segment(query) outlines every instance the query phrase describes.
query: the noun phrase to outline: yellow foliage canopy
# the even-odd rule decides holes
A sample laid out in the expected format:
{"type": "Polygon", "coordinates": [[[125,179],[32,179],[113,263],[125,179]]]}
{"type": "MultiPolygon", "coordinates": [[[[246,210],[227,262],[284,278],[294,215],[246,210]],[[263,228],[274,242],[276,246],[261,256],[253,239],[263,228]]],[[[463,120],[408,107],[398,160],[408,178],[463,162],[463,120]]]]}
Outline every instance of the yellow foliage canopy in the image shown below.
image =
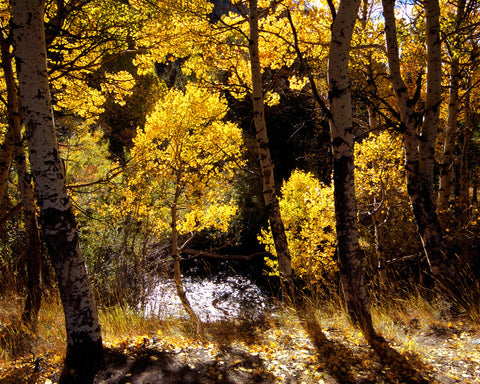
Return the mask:
{"type": "MultiPolygon", "coordinates": [[[[284,184],[281,191],[280,207],[286,230],[292,261],[292,267],[296,275],[301,278],[313,288],[320,283],[325,284],[333,278],[337,269],[335,257],[336,243],[334,201],[332,188],[324,185],[311,174],[296,169],[284,184]]],[[[398,232],[394,239],[385,238],[384,249],[401,249],[402,245],[394,242],[411,236],[411,223],[407,218],[410,214],[403,167],[403,156],[401,139],[392,135],[387,131],[371,136],[356,146],[356,195],[360,211],[374,212],[383,220],[399,221],[406,224],[394,226],[398,232]]],[[[262,230],[259,240],[264,244],[268,252],[275,254],[273,239],[269,230],[262,230]]],[[[271,268],[272,274],[278,274],[277,261],[267,257],[266,264],[271,268]]],[[[369,237],[370,227],[367,227],[362,236],[369,237]]],[[[369,239],[369,243],[373,243],[373,239],[369,239]]],[[[363,245],[368,248],[368,243],[363,245]]]]}
{"type": "Polygon", "coordinates": [[[134,209],[159,231],[168,231],[170,223],[170,208],[175,203],[179,209],[178,228],[180,233],[196,231],[209,227],[225,231],[229,221],[236,211],[232,183],[235,173],[242,164],[242,132],[235,124],[223,121],[227,109],[225,101],[217,95],[194,85],[187,85],[185,91],[173,89],[167,93],[164,99],[159,101],[153,113],[149,116],[144,130],[138,134],[134,141],[131,164],[134,170],[125,191],[125,204],[130,210],[134,209]]]}

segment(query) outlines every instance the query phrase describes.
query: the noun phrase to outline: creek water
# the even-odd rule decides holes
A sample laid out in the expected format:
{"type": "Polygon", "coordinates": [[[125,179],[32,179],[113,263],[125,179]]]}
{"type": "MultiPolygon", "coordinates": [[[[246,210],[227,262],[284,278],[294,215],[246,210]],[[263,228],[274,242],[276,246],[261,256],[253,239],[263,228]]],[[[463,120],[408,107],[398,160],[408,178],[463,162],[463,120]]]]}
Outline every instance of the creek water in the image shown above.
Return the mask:
{"type": "MultiPolygon", "coordinates": [[[[193,309],[203,322],[208,322],[239,318],[258,319],[269,307],[268,297],[264,291],[250,279],[241,275],[209,277],[202,278],[189,276],[181,277],[186,295],[193,309]]],[[[175,284],[172,279],[155,278],[152,288],[147,296],[143,307],[146,314],[157,316],[164,319],[174,317],[187,317],[176,292],[175,284]]]]}

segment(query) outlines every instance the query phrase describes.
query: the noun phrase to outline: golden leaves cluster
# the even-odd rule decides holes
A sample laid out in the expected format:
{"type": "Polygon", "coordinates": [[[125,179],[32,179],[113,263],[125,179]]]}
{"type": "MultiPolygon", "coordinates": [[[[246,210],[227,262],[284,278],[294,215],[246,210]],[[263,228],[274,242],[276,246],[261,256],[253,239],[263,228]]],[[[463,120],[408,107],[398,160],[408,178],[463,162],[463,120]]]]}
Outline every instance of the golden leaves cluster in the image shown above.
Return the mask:
{"type": "Polygon", "coordinates": [[[211,227],[223,231],[227,229],[229,221],[236,212],[235,196],[233,190],[233,180],[238,169],[243,165],[242,156],[242,147],[243,143],[241,131],[235,124],[223,120],[226,112],[226,103],[219,95],[192,84],[186,86],[185,91],[172,89],[158,103],[153,113],[148,117],[144,130],[138,133],[134,141],[130,166],[134,171],[124,192],[125,206],[138,209],[138,214],[148,219],[158,231],[167,231],[170,224],[170,209],[175,203],[179,216],[178,226],[180,234],[211,227]]]}
{"type": "Polygon", "coordinates": [[[388,231],[384,231],[381,240],[383,250],[389,254],[399,254],[414,252],[419,244],[415,241],[405,242],[405,238],[417,239],[407,189],[404,165],[404,155],[401,136],[385,131],[377,134],[372,134],[355,147],[355,160],[356,166],[355,173],[356,195],[360,220],[360,228],[362,245],[367,252],[374,252],[373,247],[376,242],[373,229],[366,223],[376,222],[379,227],[388,227],[388,231]],[[363,220],[367,215],[371,220],[363,220]]]}
{"type": "Polygon", "coordinates": [[[355,155],[356,173],[355,180],[357,191],[357,197],[359,201],[368,204],[373,202],[373,196],[375,196],[378,203],[388,194],[392,195],[396,194],[400,196],[406,197],[406,187],[404,169],[403,171],[404,157],[402,143],[400,136],[391,135],[387,130],[378,134],[372,134],[359,145],[355,146],[355,155]]]}
{"type": "MultiPolygon", "coordinates": [[[[285,227],[291,255],[294,273],[315,288],[317,282],[326,283],[336,273],[337,268],[334,256],[336,244],[333,192],[332,188],[323,184],[311,173],[296,170],[284,184],[281,191],[280,208],[285,227]]],[[[275,254],[273,239],[270,231],[263,230],[259,239],[270,253],[275,254]]],[[[265,263],[272,269],[273,273],[278,273],[277,261],[267,258],[265,263]]]]}

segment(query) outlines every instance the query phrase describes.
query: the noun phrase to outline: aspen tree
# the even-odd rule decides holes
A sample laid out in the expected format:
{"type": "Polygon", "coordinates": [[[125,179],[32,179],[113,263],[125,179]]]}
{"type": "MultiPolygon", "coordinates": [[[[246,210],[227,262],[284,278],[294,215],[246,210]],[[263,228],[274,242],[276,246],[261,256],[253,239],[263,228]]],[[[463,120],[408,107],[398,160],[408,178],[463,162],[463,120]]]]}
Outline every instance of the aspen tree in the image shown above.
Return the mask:
{"type": "MultiPolygon", "coordinates": [[[[437,212],[442,220],[448,208],[448,202],[452,191],[451,184],[453,169],[454,149],[456,140],[457,130],[457,120],[459,113],[460,97],[459,93],[460,83],[460,62],[458,53],[454,52],[452,56],[450,67],[450,78],[448,104],[448,115],[444,143],[443,147],[442,162],[440,170],[440,179],[438,195],[437,212]]],[[[461,0],[457,5],[455,21],[455,27],[459,28],[463,18],[464,18],[465,0],[461,0]]]]}
{"type": "Polygon", "coordinates": [[[182,280],[180,264],[181,253],[188,242],[185,237],[191,238],[201,230],[211,228],[225,232],[228,228],[229,222],[236,212],[236,208],[231,189],[236,170],[242,165],[242,142],[241,131],[235,124],[222,121],[226,112],[225,100],[218,95],[194,84],[187,84],[184,90],[172,89],[158,102],[154,111],[148,117],[143,132],[139,132],[134,140],[131,166],[136,167],[135,174],[129,182],[129,187],[125,192],[125,211],[130,211],[134,207],[145,222],[151,223],[157,233],[168,233],[170,228],[171,254],[173,261],[173,277],[178,295],[185,310],[197,328],[199,334],[203,334],[203,324],[192,308],[185,291],[182,280]]]}
{"type": "Polygon", "coordinates": [[[348,314],[360,325],[368,341],[374,343],[378,337],[373,327],[368,298],[363,275],[362,262],[364,254],[359,244],[359,236],[357,218],[357,207],[355,195],[354,174],[354,149],[351,89],[348,68],[351,41],[354,25],[357,18],[360,0],[350,1],[341,0],[340,4],[332,26],[332,33],[330,45],[328,70],[329,96],[331,115],[330,125],[333,155],[335,215],[336,223],[338,261],[348,314]]]}
{"type": "Polygon", "coordinates": [[[40,213],[40,222],[44,237],[56,274],[65,316],[67,339],[67,348],[64,368],[60,383],[91,383],[101,364],[103,357],[102,340],[95,301],[87,275],[70,200],[65,188],[65,174],[56,139],[48,80],[44,26],[44,2],[33,0],[17,0],[12,2],[12,28],[20,95],[36,195],[40,213]]]}
{"type": "Polygon", "coordinates": [[[12,55],[10,52],[10,45],[1,30],[0,40],[1,58],[1,63],[4,74],[7,93],[7,100],[8,130],[7,137],[11,135],[11,139],[4,142],[4,145],[10,145],[15,162],[15,165],[18,176],[18,187],[23,206],[25,224],[25,228],[27,236],[26,250],[27,258],[27,296],[23,313],[22,318],[23,323],[35,330],[36,328],[41,301],[41,243],[39,237],[33,189],[27,167],[26,157],[22,134],[22,125],[14,73],[12,63],[12,55]]]}
{"type": "Polygon", "coordinates": [[[278,200],[275,189],[274,168],[270,153],[265,118],[263,92],[263,85],[260,62],[258,20],[259,17],[257,0],[249,0],[249,24],[250,28],[249,41],[249,47],[252,83],[252,94],[257,144],[262,175],[263,195],[267,209],[271,229],[278,261],[278,266],[280,277],[280,281],[284,298],[295,302],[295,293],[289,248],[284,226],[281,216],[278,200]]]}
{"type": "Polygon", "coordinates": [[[435,145],[439,121],[438,117],[441,100],[441,59],[439,31],[439,9],[437,0],[425,0],[427,56],[427,70],[426,113],[421,129],[421,137],[417,136],[418,123],[416,114],[400,71],[400,58],[396,32],[396,22],[394,12],[395,0],[383,0],[387,54],[391,81],[396,95],[403,130],[405,157],[406,161],[405,165],[408,191],[418,229],[432,274],[440,288],[449,296],[454,299],[461,299],[456,283],[457,279],[456,272],[451,260],[448,259],[446,244],[436,210],[436,205],[434,199],[434,182],[433,177],[435,145]]]}

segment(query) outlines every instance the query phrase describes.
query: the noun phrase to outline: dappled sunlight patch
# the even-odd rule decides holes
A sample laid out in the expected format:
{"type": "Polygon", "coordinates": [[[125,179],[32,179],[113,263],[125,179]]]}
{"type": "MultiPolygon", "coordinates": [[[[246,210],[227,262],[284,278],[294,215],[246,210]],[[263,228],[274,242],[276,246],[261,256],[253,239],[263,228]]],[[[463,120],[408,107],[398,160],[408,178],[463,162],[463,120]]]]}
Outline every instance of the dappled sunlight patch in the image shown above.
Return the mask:
{"type": "MultiPolygon", "coordinates": [[[[256,321],[236,319],[207,323],[204,338],[198,338],[188,320],[182,319],[163,320],[143,317],[139,313],[119,308],[101,311],[107,360],[107,369],[101,372],[96,383],[101,383],[105,377],[115,378],[113,383],[137,380],[154,383],[166,382],[181,383],[186,376],[198,384],[231,382],[250,383],[359,383],[363,382],[378,383],[424,382],[448,384],[457,382],[474,383],[480,379],[480,335],[477,327],[466,320],[453,319],[430,322],[431,314],[419,319],[402,314],[402,321],[375,314],[375,321],[383,320],[387,343],[383,343],[374,350],[367,344],[362,333],[349,323],[344,313],[329,307],[315,311],[318,325],[317,334],[309,332],[293,310],[280,308],[256,321]]],[[[35,354],[27,352],[15,358],[2,359],[0,366],[0,380],[1,384],[32,383],[56,383],[63,364],[64,346],[46,331],[56,327],[63,328],[60,319],[61,307],[47,304],[48,312],[42,312],[39,327],[41,331],[35,342],[28,346],[35,354]]],[[[3,328],[9,320],[9,316],[2,316],[3,328]]]]}
{"type": "Polygon", "coordinates": [[[16,359],[8,364],[0,364],[0,382],[3,384],[33,384],[37,383],[42,384],[52,384],[58,376],[63,364],[64,356],[63,354],[51,353],[37,356],[33,354],[17,359],[16,359]]]}

